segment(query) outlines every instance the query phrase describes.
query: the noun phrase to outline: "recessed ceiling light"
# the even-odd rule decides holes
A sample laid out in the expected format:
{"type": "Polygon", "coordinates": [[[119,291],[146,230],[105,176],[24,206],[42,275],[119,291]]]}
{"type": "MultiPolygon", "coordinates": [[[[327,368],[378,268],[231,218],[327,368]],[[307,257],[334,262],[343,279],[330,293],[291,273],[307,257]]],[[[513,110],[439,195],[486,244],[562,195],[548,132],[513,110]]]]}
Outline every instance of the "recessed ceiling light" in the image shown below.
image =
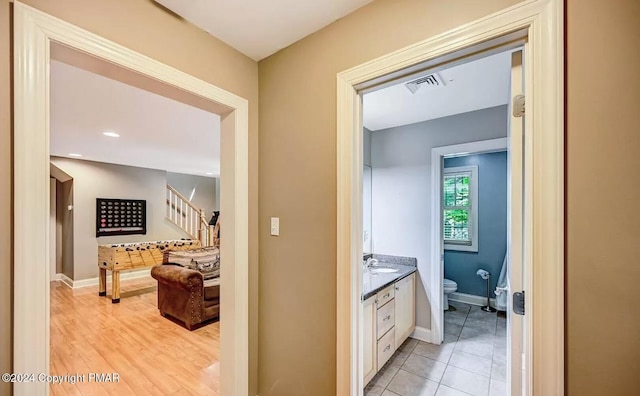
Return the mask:
{"type": "Polygon", "coordinates": [[[204,174],[208,175],[212,175],[215,173],[211,172],[208,172],[204,174]]]}
{"type": "Polygon", "coordinates": [[[82,157],[82,155],[81,154],[73,153],[71,153],[67,154],[72,157],[82,157]]]}
{"type": "Polygon", "coordinates": [[[110,137],[120,137],[120,135],[114,132],[108,131],[109,132],[104,132],[103,135],[110,137]]]}

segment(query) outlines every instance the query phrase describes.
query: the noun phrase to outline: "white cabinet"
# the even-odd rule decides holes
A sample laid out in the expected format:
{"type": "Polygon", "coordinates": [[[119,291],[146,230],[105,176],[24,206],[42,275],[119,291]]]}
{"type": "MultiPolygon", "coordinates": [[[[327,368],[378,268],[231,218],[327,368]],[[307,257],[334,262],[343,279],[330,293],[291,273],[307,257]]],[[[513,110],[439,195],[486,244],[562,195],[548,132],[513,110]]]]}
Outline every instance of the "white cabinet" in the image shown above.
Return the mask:
{"type": "Polygon", "coordinates": [[[384,365],[402,343],[415,330],[415,273],[394,283],[363,302],[363,384],[366,385],[384,365]]]}
{"type": "Polygon", "coordinates": [[[376,304],[376,296],[374,295],[363,302],[363,383],[366,385],[375,375],[377,371],[377,358],[376,354],[377,348],[377,339],[376,330],[377,324],[376,313],[377,309],[376,304]]]}
{"type": "Polygon", "coordinates": [[[397,348],[404,342],[415,329],[415,273],[395,283],[395,344],[397,348]]]}
{"type": "Polygon", "coordinates": [[[395,305],[392,300],[385,305],[377,309],[377,338],[379,339],[383,336],[390,330],[394,327],[395,321],[395,305]]]}
{"type": "Polygon", "coordinates": [[[391,285],[382,290],[377,293],[377,298],[376,305],[377,303],[377,308],[381,308],[382,307],[394,298],[394,284],[391,285]]]}
{"type": "Polygon", "coordinates": [[[376,371],[380,370],[393,354],[395,351],[395,333],[393,327],[379,339],[377,345],[377,369],[376,371]]]}

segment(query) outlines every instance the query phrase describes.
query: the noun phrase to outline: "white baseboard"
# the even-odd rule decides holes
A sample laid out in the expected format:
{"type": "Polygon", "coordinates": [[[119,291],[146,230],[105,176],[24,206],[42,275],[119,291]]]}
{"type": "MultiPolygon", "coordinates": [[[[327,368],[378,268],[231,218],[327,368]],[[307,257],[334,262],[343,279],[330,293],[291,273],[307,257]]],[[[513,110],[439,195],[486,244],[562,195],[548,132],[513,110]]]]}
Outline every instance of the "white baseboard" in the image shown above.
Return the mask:
{"type": "MultiPolygon", "coordinates": [[[[469,294],[454,292],[449,294],[449,300],[451,301],[465,303],[472,305],[481,306],[486,306],[486,297],[478,296],[469,294]]],[[[493,297],[490,301],[490,305],[495,308],[495,300],[493,297]]]]}
{"type": "Polygon", "coordinates": [[[59,279],[61,281],[67,286],[70,288],[73,288],[73,280],[68,277],[64,274],[60,273],[61,274],[57,274],[57,276],[59,279]]]}
{"type": "Polygon", "coordinates": [[[51,281],[61,281],[62,279],[62,275],[64,274],[58,273],[55,274],[54,273],[50,280],[51,281]]]}
{"type": "Polygon", "coordinates": [[[421,327],[416,326],[413,332],[410,336],[412,338],[429,343],[433,342],[432,341],[431,331],[432,330],[421,327]]]}
{"type": "MultiPolygon", "coordinates": [[[[68,286],[74,289],[98,285],[99,279],[98,277],[80,280],[75,281],[63,274],[56,274],[60,277],[59,281],[60,280],[68,286]]],[[[150,268],[140,270],[127,272],[122,272],[120,276],[121,281],[126,280],[141,278],[145,277],[150,276],[150,268]]],[[[107,278],[107,282],[111,282],[111,275],[112,274],[108,273],[107,278]]]]}

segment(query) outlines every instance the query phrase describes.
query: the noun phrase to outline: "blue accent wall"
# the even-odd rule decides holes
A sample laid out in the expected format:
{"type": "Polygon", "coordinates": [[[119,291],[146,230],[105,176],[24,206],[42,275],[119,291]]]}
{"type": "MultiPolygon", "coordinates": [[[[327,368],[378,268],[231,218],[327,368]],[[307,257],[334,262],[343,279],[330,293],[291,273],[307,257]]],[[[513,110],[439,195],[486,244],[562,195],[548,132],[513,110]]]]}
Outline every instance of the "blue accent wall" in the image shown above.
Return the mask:
{"type": "Polygon", "coordinates": [[[444,163],[444,168],[478,165],[478,252],[468,252],[449,250],[445,250],[444,259],[444,270],[445,278],[453,280],[458,284],[458,292],[486,297],[486,281],[476,275],[476,271],[481,268],[491,272],[491,297],[495,297],[494,292],[506,252],[507,238],[507,152],[498,152],[453,158],[445,158],[444,163]]]}

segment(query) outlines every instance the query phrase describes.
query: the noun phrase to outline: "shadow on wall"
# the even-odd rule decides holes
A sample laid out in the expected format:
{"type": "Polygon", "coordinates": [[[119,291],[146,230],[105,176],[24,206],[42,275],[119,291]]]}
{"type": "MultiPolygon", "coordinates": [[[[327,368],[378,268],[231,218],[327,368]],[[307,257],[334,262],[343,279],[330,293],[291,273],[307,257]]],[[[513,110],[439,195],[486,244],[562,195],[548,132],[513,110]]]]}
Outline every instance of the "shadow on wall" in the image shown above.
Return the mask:
{"type": "Polygon", "coordinates": [[[55,195],[55,221],[56,219],[55,232],[55,248],[54,252],[56,259],[56,273],[61,273],[73,280],[74,272],[74,217],[73,213],[74,201],[74,181],[72,177],[54,164],[50,163],[50,177],[56,182],[50,187],[56,189],[50,192],[55,195]]]}
{"type": "Polygon", "coordinates": [[[444,277],[458,283],[458,292],[468,294],[486,297],[486,281],[476,275],[476,271],[481,268],[490,272],[491,276],[490,288],[493,298],[495,289],[507,248],[507,152],[490,153],[445,159],[444,168],[474,165],[478,165],[478,252],[469,252],[450,250],[445,250],[444,259],[444,277]]]}

